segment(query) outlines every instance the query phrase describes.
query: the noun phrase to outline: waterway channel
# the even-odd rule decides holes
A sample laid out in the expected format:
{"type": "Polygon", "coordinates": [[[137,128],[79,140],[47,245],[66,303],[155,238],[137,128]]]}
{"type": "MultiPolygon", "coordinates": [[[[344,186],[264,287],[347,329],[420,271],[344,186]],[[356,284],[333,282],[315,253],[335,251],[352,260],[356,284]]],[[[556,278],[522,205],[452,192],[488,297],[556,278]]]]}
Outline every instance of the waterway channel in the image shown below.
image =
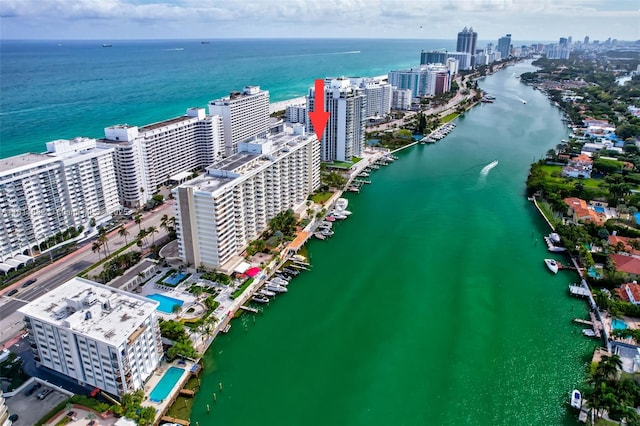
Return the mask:
{"type": "Polygon", "coordinates": [[[550,231],[523,193],[529,165],[568,135],[559,111],[541,93],[521,84],[516,76],[533,68],[524,62],[481,80],[480,86],[496,97],[495,103],[479,105],[457,120],[457,128],[437,144],[415,146],[397,154],[401,159],[371,174],[372,183],[357,194],[348,194],[351,218],[334,226],[335,234],[330,240],[309,242],[312,269],[293,280],[286,295],[279,296],[254,319],[246,314],[235,322],[230,334],[219,336],[204,358],[204,374],[191,417],[192,424],[250,425],[576,425],[566,406],[570,390],[581,384],[594,342],[584,338],[571,319],[588,314],[585,303],[567,296],[567,285],[577,280],[575,273],[562,271],[554,277],[544,266],[543,258],[548,257],[542,237],[550,231]]]}

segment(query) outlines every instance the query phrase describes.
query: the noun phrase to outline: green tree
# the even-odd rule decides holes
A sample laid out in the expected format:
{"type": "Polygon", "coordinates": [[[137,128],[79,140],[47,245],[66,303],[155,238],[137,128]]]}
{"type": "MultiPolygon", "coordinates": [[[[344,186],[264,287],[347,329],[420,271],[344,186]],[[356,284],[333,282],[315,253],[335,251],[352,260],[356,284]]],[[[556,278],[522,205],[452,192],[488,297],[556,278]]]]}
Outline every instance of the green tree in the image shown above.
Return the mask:
{"type": "Polygon", "coordinates": [[[130,233],[123,224],[119,229],[118,232],[119,236],[126,238],[125,239],[125,245],[127,245],[127,237],[130,233]]]}

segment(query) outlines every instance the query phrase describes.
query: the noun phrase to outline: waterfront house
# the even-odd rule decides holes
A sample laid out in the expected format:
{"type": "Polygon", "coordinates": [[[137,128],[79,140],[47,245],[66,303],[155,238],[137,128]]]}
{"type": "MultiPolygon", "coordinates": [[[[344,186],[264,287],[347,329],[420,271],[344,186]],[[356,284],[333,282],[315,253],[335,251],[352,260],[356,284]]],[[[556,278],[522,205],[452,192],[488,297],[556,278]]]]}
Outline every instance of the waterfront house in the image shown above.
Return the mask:
{"type": "Polygon", "coordinates": [[[563,168],[562,172],[562,176],[566,177],[579,178],[585,178],[587,179],[591,177],[593,162],[591,158],[588,155],[582,154],[577,156],[570,159],[568,165],[563,168]]]}
{"type": "Polygon", "coordinates": [[[615,289],[621,300],[630,302],[636,305],[640,305],[640,285],[635,281],[629,283],[623,283],[620,287],[615,289]]]}
{"type": "Polygon", "coordinates": [[[639,241],[633,238],[623,237],[615,235],[608,235],[608,244],[612,250],[617,250],[626,252],[632,255],[639,256],[640,258],[640,250],[635,249],[632,243],[639,241]],[[620,247],[623,250],[619,250],[620,247]]]}
{"type": "Polygon", "coordinates": [[[634,256],[619,254],[611,254],[610,257],[614,264],[617,271],[623,272],[627,274],[629,278],[634,279],[640,279],[640,259],[634,256]]]}
{"type": "Polygon", "coordinates": [[[588,205],[586,201],[575,197],[570,197],[563,200],[568,205],[568,216],[575,222],[588,221],[596,224],[601,225],[606,221],[606,216],[602,213],[596,212],[592,207],[588,205]]]}

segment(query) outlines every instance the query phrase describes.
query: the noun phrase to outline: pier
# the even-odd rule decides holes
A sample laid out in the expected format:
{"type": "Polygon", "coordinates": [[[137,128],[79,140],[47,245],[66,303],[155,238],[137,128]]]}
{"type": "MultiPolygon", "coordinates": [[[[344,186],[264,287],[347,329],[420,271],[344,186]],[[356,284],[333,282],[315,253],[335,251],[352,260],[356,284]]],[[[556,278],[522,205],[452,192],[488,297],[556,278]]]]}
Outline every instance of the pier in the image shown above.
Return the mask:
{"type": "Polygon", "coordinates": [[[240,304],[239,309],[249,312],[253,313],[257,313],[259,312],[258,309],[249,307],[250,306],[241,305],[240,304]]]}
{"type": "Polygon", "coordinates": [[[574,318],[573,321],[573,322],[584,325],[593,326],[593,322],[591,321],[586,320],[578,318],[574,318]]]}
{"type": "Polygon", "coordinates": [[[572,296],[577,297],[583,298],[587,298],[592,295],[591,294],[588,288],[585,288],[581,286],[571,285],[569,287],[569,291],[572,296]]]}

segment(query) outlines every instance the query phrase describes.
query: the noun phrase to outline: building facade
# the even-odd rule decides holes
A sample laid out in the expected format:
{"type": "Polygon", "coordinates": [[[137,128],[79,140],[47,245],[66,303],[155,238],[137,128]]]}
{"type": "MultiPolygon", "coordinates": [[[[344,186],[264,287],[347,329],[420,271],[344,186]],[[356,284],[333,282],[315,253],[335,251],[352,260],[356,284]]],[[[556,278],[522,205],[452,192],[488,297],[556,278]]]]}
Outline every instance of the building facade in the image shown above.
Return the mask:
{"type": "MultiPolygon", "coordinates": [[[[329,79],[325,80],[325,110],[331,113],[321,141],[321,161],[350,161],[352,157],[361,155],[364,150],[365,140],[366,96],[363,89],[351,83],[350,79],[346,78],[329,79]]],[[[315,111],[315,88],[311,87],[307,99],[308,112],[315,111]]],[[[314,130],[309,122],[310,131],[314,130]]]]}
{"type": "Polygon", "coordinates": [[[392,87],[388,82],[374,78],[351,78],[351,83],[363,89],[366,99],[365,114],[365,118],[382,117],[390,113],[391,107],[391,91],[392,87]]]}
{"type": "Polygon", "coordinates": [[[458,33],[457,38],[457,43],[456,52],[465,52],[475,56],[476,50],[477,36],[477,32],[474,32],[472,27],[469,28],[465,27],[462,31],[458,33]]]}
{"type": "Polygon", "coordinates": [[[162,344],[156,309],[160,304],[156,301],[81,278],[76,277],[41,296],[18,310],[23,315],[34,357],[37,363],[74,379],[80,384],[93,386],[115,396],[141,389],[159,365],[163,354],[162,344]]]}
{"type": "Polygon", "coordinates": [[[0,426],[11,426],[12,422],[9,418],[9,414],[5,399],[3,395],[3,392],[0,388],[0,426]]]}
{"type": "Polygon", "coordinates": [[[501,58],[507,59],[510,55],[511,45],[511,34],[506,34],[506,36],[502,37],[498,40],[498,44],[497,49],[500,52],[501,58]]]}
{"type": "Polygon", "coordinates": [[[71,140],[58,140],[47,143],[47,154],[24,154],[4,159],[0,163],[0,267],[0,272],[6,273],[28,260],[24,254],[49,238],[72,227],[88,226],[92,218],[98,221],[107,220],[119,207],[113,149],[98,148],[95,139],[78,138],[71,140]]]}
{"type": "Polygon", "coordinates": [[[447,54],[446,50],[425,51],[421,51],[420,62],[421,65],[432,64],[444,64],[447,59],[447,54]]]}
{"type": "Polygon", "coordinates": [[[392,109],[397,110],[407,110],[411,109],[412,101],[412,91],[409,89],[400,89],[394,87],[392,90],[392,109]]]}
{"type": "Polygon", "coordinates": [[[177,187],[172,190],[176,201],[175,210],[180,258],[193,265],[214,268],[222,266],[244,250],[249,242],[257,238],[268,226],[269,220],[281,212],[304,204],[309,194],[320,186],[320,145],[314,133],[305,134],[303,126],[297,126],[280,134],[239,143],[240,152],[208,167],[206,174],[177,187]]]}
{"type": "Polygon", "coordinates": [[[240,92],[231,92],[230,96],[209,102],[209,114],[221,116],[224,128],[224,140],[225,156],[229,156],[238,152],[238,143],[256,136],[263,136],[268,132],[269,114],[269,92],[261,90],[259,86],[247,86],[240,92]]]}
{"type": "Polygon", "coordinates": [[[99,146],[113,148],[115,152],[114,156],[117,175],[118,190],[121,204],[126,207],[135,208],[141,207],[148,201],[161,185],[167,182],[174,174],[202,169],[221,157],[223,150],[223,130],[221,117],[208,115],[203,108],[189,108],[184,116],[179,117],[141,127],[126,125],[118,125],[105,128],[105,138],[98,141],[99,146]]]}
{"type": "Polygon", "coordinates": [[[393,86],[399,89],[410,89],[415,97],[430,96],[448,91],[450,87],[450,70],[451,64],[447,62],[447,65],[434,64],[424,65],[406,70],[391,71],[388,75],[389,83],[393,86]],[[442,85],[446,78],[446,85],[442,85]]]}
{"type": "Polygon", "coordinates": [[[289,123],[298,123],[305,124],[307,120],[307,112],[306,105],[290,105],[286,107],[285,114],[285,121],[289,123]]]}
{"type": "Polygon", "coordinates": [[[468,70],[472,68],[472,54],[468,52],[448,52],[447,54],[448,58],[454,59],[458,61],[458,70],[468,70]]]}

